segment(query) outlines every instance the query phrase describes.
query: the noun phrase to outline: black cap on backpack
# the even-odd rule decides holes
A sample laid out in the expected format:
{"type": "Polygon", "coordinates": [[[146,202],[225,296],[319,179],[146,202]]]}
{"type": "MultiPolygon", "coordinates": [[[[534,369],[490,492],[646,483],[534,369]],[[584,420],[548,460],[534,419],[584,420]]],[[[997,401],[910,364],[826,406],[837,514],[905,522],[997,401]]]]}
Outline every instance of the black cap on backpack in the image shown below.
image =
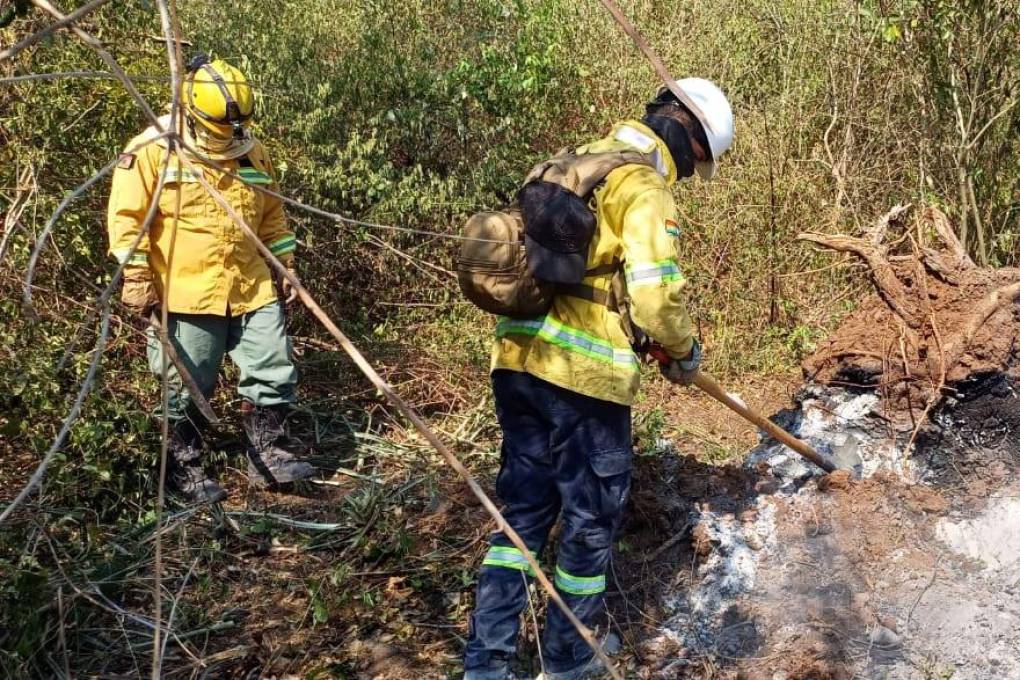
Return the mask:
{"type": "Polygon", "coordinates": [[[584,200],[559,184],[540,180],[529,182],[519,191],[518,200],[525,221],[525,248],[529,269],[535,278],[554,283],[571,284],[580,282],[584,278],[588,256],[588,249],[595,232],[597,223],[595,215],[584,200]]]}

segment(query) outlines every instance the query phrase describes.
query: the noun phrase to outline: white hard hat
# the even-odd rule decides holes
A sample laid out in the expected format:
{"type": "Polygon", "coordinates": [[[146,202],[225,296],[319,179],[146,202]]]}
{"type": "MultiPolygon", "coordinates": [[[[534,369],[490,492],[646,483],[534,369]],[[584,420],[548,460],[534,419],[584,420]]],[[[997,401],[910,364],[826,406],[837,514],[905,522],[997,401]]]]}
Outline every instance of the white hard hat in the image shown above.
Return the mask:
{"type": "Polygon", "coordinates": [[[702,125],[709,146],[710,160],[696,163],[696,170],[703,179],[711,179],[716,173],[717,161],[732,144],[734,133],[734,121],[731,107],[723,91],[711,81],[701,78],[692,78],[677,80],[676,85],[691,101],[697,108],[692,112],[702,125]]]}

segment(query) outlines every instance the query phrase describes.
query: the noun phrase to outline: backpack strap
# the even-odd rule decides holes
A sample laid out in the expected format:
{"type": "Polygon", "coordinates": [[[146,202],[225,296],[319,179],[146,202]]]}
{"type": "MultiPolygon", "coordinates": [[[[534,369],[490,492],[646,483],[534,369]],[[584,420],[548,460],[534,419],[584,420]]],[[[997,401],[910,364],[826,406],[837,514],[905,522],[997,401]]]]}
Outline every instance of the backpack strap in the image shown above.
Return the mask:
{"type": "MultiPolygon", "coordinates": [[[[605,307],[611,311],[618,312],[619,306],[615,288],[611,285],[608,290],[594,287],[588,284],[582,283],[578,284],[564,285],[558,287],[556,291],[557,295],[564,295],[588,301],[605,307]]],[[[585,277],[614,276],[623,270],[623,261],[615,258],[612,262],[603,264],[585,271],[585,277]]]]}
{"type": "Polygon", "coordinates": [[[602,276],[610,274],[614,274],[622,269],[623,261],[619,259],[615,259],[611,262],[607,263],[595,267],[586,271],[585,274],[586,277],[602,276]]]}
{"type": "Polygon", "coordinates": [[[564,295],[585,300],[603,306],[612,311],[616,311],[615,297],[612,290],[607,290],[599,289],[589,285],[583,284],[572,284],[558,287],[556,291],[557,295],[564,295]]]}
{"type": "Polygon", "coordinates": [[[527,176],[524,185],[537,180],[558,184],[581,198],[588,198],[613,170],[623,166],[632,164],[643,165],[657,169],[656,163],[652,153],[645,153],[632,149],[626,150],[578,154],[573,150],[563,150],[555,156],[535,166],[527,176]]]}

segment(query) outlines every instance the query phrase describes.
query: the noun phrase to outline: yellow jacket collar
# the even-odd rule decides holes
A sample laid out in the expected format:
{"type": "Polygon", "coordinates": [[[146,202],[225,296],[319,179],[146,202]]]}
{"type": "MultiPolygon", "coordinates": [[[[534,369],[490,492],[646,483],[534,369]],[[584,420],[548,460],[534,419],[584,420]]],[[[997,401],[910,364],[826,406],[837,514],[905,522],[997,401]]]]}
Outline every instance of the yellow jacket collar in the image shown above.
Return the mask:
{"type": "Polygon", "coordinates": [[[643,153],[652,153],[656,166],[657,171],[665,178],[667,184],[672,185],[677,179],[676,167],[666,144],[646,125],[636,120],[626,120],[615,125],[611,133],[613,139],[628,145],[643,153]]]}

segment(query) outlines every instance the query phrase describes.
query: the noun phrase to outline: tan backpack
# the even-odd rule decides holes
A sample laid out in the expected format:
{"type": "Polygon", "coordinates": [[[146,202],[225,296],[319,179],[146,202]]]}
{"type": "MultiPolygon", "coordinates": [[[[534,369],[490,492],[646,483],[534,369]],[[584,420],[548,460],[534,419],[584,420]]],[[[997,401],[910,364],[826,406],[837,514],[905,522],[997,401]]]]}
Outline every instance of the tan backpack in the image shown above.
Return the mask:
{"type": "Polygon", "coordinates": [[[529,266],[525,235],[534,233],[535,220],[554,220],[567,214],[568,224],[554,224],[551,229],[572,231],[575,246],[586,259],[596,220],[591,204],[594,192],[610,172],[624,165],[635,164],[656,167],[652,155],[630,150],[579,155],[565,148],[555,156],[534,167],[528,174],[515,202],[505,210],[479,213],[471,217],[465,225],[461,249],[455,265],[461,290],[472,303],[490,313],[518,318],[540,316],[547,312],[555,295],[563,293],[612,307],[614,296],[581,284],[584,276],[611,275],[622,271],[622,261],[590,270],[577,270],[575,279],[551,281],[533,275],[534,266],[529,266]]]}

